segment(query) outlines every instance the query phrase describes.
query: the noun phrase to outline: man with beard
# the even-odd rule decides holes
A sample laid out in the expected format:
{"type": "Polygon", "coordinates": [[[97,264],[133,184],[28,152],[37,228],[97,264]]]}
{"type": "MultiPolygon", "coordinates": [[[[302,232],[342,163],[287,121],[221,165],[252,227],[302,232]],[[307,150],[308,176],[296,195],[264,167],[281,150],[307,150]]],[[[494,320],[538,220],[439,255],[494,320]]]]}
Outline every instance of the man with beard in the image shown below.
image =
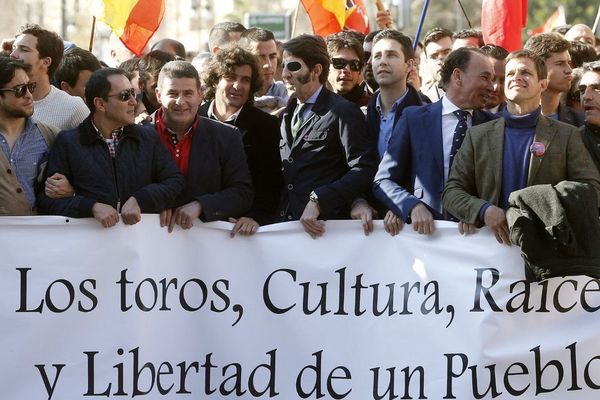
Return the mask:
{"type": "Polygon", "coordinates": [[[173,206],[176,198],[183,188],[183,177],[153,129],[134,124],[136,102],[132,85],[123,70],[108,68],[95,71],[87,82],[85,90],[86,102],[92,114],[75,129],[60,132],[49,155],[48,174],[60,173],[65,176],[74,189],[74,196],[50,199],[44,192],[38,196],[38,204],[41,212],[78,218],[93,217],[105,227],[113,227],[121,217],[124,223],[132,225],[140,221],[142,213],[158,213],[173,206]]]}
{"type": "Polygon", "coordinates": [[[494,234],[498,242],[510,245],[509,230],[505,212],[509,204],[509,197],[513,192],[530,186],[547,184],[555,185],[562,181],[576,181],[589,184],[594,187],[597,199],[600,186],[600,176],[583,144],[576,128],[541,115],[540,98],[548,83],[545,61],[530,51],[522,50],[510,54],[507,59],[505,86],[507,105],[502,118],[469,129],[455,160],[443,196],[443,205],[451,213],[462,221],[477,226],[488,226],[494,234]]]}
{"type": "Polygon", "coordinates": [[[547,71],[548,86],[541,96],[542,115],[578,127],[584,125],[583,115],[575,110],[561,103],[561,94],[569,91],[573,75],[573,70],[571,66],[571,57],[569,53],[570,43],[559,34],[555,33],[544,33],[531,37],[525,44],[524,49],[531,51],[536,55],[544,60],[547,71]]]}
{"type": "Polygon", "coordinates": [[[493,84],[494,85],[494,89],[486,101],[485,110],[491,113],[495,114],[502,111],[505,106],[504,87],[506,58],[509,53],[503,48],[496,45],[490,44],[482,47],[481,50],[490,57],[491,57],[494,65],[494,72],[495,76],[493,84]]]}
{"type": "Polygon", "coordinates": [[[301,35],[283,44],[283,80],[296,97],[285,110],[282,118],[280,152],[283,165],[284,187],[278,214],[281,221],[300,220],[306,232],[314,239],[325,232],[325,223],[318,219],[348,219],[353,201],[368,191],[376,168],[376,156],[374,142],[368,138],[363,114],[356,105],[331,92],[324,86],[327,79],[330,63],[326,45],[322,38],[310,35],[301,35]]]}
{"type": "Polygon", "coordinates": [[[374,195],[392,212],[387,214],[384,223],[386,231],[392,235],[397,235],[405,222],[411,222],[414,230],[421,234],[432,234],[435,228],[434,219],[448,220],[452,218],[442,206],[441,195],[449,173],[453,158],[462,143],[467,127],[486,122],[495,117],[491,114],[481,111],[492,89],[494,71],[491,59],[478,49],[464,47],[451,52],[441,70],[441,82],[446,89],[446,95],[437,102],[423,106],[406,108],[395,127],[387,150],[380,164],[373,186],[374,195]]]}
{"type": "Polygon", "coordinates": [[[363,42],[363,46],[365,65],[363,72],[363,75],[365,83],[365,90],[368,95],[373,95],[378,88],[378,85],[374,78],[373,69],[372,71],[371,55],[374,37],[381,31],[376,29],[376,31],[372,31],[367,34],[363,42]]]}
{"type": "Polygon", "coordinates": [[[28,73],[29,67],[20,61],[8,58],[3,56],[0,60],[0,146],[2,150],[0,154],[0,215],[35,215],[35,206],[36,190],[39,185],[38,177],[43,176],[43,169],[47,160],[49,150],[54,140],[57,130],[42,123],[34,121],[31,117],[33,113],[33,94],[37,85],[29,80],[28,73]]]}

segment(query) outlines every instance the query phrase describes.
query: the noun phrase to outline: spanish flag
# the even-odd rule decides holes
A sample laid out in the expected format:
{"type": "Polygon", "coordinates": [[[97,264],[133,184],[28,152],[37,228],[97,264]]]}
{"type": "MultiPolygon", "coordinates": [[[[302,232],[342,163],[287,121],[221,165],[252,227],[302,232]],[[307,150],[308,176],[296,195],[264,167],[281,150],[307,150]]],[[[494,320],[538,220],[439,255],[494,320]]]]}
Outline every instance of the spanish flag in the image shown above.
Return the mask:
{"type": "Polygon", "coordinates": [[[341,31],[345,28],[352,29],[365,33],[369,33],[368,18],[364,5],[361,0],[300,0],[311,22],[314,34],[324,37],[341,31]]]}
{"type": "Polygon", "coordinates": [[[162,22],[165,7],[164,0],[98,0],[94,2],[93,13],[98,19],[108,25],[125,46],[139,57],[147,44],[162,22]]]}

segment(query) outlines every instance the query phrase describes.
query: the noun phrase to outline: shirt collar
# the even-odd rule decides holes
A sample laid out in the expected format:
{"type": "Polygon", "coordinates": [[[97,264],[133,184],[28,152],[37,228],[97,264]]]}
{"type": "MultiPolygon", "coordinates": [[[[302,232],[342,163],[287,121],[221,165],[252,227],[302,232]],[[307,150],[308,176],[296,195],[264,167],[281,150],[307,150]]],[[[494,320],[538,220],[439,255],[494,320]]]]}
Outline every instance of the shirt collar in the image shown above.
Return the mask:
{"type": "MultiPolygon", "coordinates": [[[[390,108],[390,113],[395,113],[400,104],[406,97],[409,91],[408,87],[403,94],[393,103],[391,109],[390,108]]],[[[378,91],[376,96],[376,108],[380,115],[383,115],[383,112],[380,101],[380,91],[378,91]]]]}
{"type": "MultiPolygon", "coordinates": [[[[97,127],[94,122],[93,118],[90,119],[93,128],[97,134],[99,138],[103,140],[107,140],[108,139],[104,138],[102,134],[97,127]]],[[[123,132],[124,127],[123,126],[111,131],[112,136],[115,137],[119,138],[123,132]]],[[[113,138],[109,138],[109,140],[111,139],[113,138]]]]}
{"type": "MultiPolygon", "coordinates": [[[[442,116],[451,114],[455,111],[457,110],[461,110],[461,108],[460,108],[450,101],[447,97],[448,96],[443,96],[441,102],[442,100],[442,116]]],[[[473,110],[471,109],[467,109],[463,110],[466,111],[472,116],[473,114],[473,110]]]]}
{"type": "Polygon", "coordinates": [[[322,90],[323,86],[324,85],[320,85],[318,89],[303,103],[299,103],[301,102],[298,100],[298,104],[314,104],[322,90]]]}
{"type": "Polygon", "coordinates": [[[243,108],[243,106],[239,108],[236,112],[229,116],[225,121],[221,121],[214,113],[214,106],[215,102],[214,100],[210,102],[209,107],[207,111],[207,116],[212,119],[215,120],[223,122],[230,122],[234,125],[239,114],[243,108]]]}

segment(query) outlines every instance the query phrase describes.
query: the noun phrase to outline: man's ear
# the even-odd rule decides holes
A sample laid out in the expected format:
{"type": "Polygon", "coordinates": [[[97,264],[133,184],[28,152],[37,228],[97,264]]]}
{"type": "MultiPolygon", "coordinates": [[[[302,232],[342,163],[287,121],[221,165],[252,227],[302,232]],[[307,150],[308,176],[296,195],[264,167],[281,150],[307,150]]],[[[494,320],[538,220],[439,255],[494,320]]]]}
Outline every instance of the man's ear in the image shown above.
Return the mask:
{"type": "Polygon", "coordinates": [[[71,94],[72,87],[65,81],[61,81],[60,84],[60,89],[65,92],[71,95],[72,93],[71,94]]]}
{"type": "Polygon", "coordinates": [[[318,81],[319,79],[319,78],[323,72],[323,66],[320,64],[315,64],[314,68],[313,66],[313,71],[315,74],[317,78],[318,81]]]}
{"type": "Polygon", "coordinates": [[[100,111],[105,112],[106,110],[103,99],[99,97],[95,97],[93,100],[94,105],[96,110],[100,111]]]}

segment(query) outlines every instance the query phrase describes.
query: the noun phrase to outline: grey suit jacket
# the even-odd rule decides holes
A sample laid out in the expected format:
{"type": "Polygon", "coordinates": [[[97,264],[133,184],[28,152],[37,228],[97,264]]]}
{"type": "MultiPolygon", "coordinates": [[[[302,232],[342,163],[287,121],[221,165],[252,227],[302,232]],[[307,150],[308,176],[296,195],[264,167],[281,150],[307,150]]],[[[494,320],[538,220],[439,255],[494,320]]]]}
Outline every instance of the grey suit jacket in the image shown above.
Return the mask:
{"type": "MultiPolygon", "coordinates": [[[[453,215],[465,222],[482,226],[483,222],[478,219],[480,208],[487,202],[498,205],[502,187],[504,134],[505,120],[501,118],[469,129],[462,145],[454,160],[447,184],[443,193],[443,206],[453,215]]],[[[593,186],[600,200],[600,175],[584,145],[576,127],[540,116],[535,133],[534,141],[543,143],[546,149],[542,158],[531,155],[527,183],[527,187],[539,184],[556,184],[564,180],[583,182],[593,186]]]]}

